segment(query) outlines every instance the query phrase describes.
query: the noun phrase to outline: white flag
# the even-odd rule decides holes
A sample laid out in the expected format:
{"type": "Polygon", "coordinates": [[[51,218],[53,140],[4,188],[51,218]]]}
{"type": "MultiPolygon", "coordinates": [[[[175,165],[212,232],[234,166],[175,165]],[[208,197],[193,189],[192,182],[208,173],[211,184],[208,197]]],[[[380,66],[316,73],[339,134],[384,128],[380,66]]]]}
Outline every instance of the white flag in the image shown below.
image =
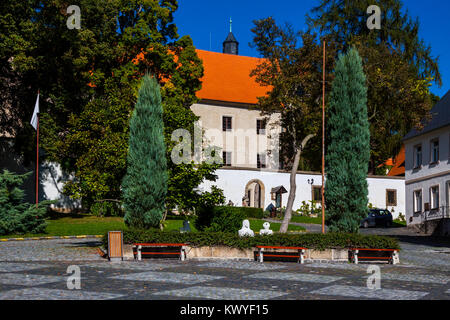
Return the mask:
{"type": "Polygon", "coordinates": [[[38,121],[39,105],[39,94],[38,94],[34,110],[32,118],[30,124],[35,128],[33,129],[37,130],[38,121]]]}

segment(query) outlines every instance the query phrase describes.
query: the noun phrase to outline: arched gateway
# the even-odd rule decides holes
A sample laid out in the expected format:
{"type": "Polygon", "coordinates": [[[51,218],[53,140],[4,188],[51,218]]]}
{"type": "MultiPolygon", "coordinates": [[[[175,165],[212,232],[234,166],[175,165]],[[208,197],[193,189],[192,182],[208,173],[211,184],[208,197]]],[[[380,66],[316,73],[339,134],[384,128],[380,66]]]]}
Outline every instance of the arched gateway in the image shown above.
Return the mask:
{"type": "Polygon", "coordinates": [[[244,201],[243,205],[251,207],[260,208],[264,208],[265,198],[265,187],[262,181],[261,181],[257,179],[252,179],[254,180],[249,181],[246,186],[245,189],[244,201]]]}

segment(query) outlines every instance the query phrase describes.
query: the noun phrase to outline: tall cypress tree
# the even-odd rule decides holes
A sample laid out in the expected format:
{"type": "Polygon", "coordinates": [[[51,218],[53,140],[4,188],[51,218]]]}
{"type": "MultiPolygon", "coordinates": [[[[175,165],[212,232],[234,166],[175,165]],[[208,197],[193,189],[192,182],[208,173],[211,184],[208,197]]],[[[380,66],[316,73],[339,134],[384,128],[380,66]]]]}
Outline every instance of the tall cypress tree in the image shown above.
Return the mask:
{"type": "Polygon", "coordinates": [[[167,192],[167,179],[166,147],[164,141],[162,111],[160,88],[156,80],[147,75],[142,80],[137,102],[130,121],[130,127],[129,146],[127,160],[127,171],[122,184],[125,215],[124,221],[128,226],[136,228],[149,228],[158,226],[165,209],[165,200],[167,192]]]}
{"type": "Polygon", "coordinates": [[[326,158],[327,168],[326,167],[327,177],[325,191],[327,224],[332,232],[349,232],[356,233],[359,229],[360,220],[367,215],[368,193],[367,177],[370,152],[370,135],[367,111],[367,95],[366,78],[363,72],[362,61],[356,49],[352,48],[347,54],[339,56],[335,70],[335,78],[332,85],[332,90],[330,95],[328,128],[329,142],[326,158]]]}

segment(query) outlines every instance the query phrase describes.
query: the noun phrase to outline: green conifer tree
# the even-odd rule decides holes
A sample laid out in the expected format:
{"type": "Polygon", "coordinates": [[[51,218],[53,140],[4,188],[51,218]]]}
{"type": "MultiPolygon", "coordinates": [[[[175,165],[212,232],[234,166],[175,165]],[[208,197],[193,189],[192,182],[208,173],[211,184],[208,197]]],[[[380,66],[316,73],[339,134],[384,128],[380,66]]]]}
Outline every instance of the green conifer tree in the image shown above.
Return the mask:
{"type": "Polygon", "coordinates": [[[329,105],[329,118],[327,123],[329,143],[326,158],[327,169],[326,167],[327,177],[325,190],[326,208],[326,219],[330,232],[345,232],[358,233],[360,220],[367,215],[368,193],[367,177],[370,152],[370,135],[367,111],[367,95],[366,78],[363,72],[362,61],[356,49],[352,48],[347,54],[339,56],[335,70],[335,78],[333,82],[329,105]]]}
{"type": "Polygon", "coordinates": [[[43,201],[39,203],[38,207],[34,204],[27,203],[24,201],[25,193],[21,187],[27,177],[29,177],[32,173],[30,172],[22,175],[13,173],[6,170],[0,173],[0,235],[4,235],[18,233],[44,233],[47,225],[45,221],[48,204],[49,205],[56,202],[52,201],[43,201]]]}
{"type": "Polygon", "coordinates": [[[124,178],[122,185],[125,214],[124,220],[127,225],[134,228],[146,229],[158,226],[163,216],[167,191],[167,177],[166,147],[164,141],[161,98],[159,85],[155,79],[147,75],[142,80],[137,102],[130,121],[130,127],[129,146],[127,160],[127,172],[124,178]]]}

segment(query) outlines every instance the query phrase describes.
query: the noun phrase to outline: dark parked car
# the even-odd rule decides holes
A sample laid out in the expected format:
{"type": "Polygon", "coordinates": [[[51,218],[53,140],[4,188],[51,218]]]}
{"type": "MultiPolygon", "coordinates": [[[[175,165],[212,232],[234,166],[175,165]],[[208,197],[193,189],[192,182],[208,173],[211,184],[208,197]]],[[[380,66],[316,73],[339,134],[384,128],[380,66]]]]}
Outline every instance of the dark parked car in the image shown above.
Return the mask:
{"type": "Polygon", "coordinates": [[[388,211],[390,210],[382,209],[370,209],[367,217],[363,220],[361,222],[360,226],[364,227],[364,228],[380,226],[388,227],[392,226],[393,219],[392,214],[388,211]]]}

